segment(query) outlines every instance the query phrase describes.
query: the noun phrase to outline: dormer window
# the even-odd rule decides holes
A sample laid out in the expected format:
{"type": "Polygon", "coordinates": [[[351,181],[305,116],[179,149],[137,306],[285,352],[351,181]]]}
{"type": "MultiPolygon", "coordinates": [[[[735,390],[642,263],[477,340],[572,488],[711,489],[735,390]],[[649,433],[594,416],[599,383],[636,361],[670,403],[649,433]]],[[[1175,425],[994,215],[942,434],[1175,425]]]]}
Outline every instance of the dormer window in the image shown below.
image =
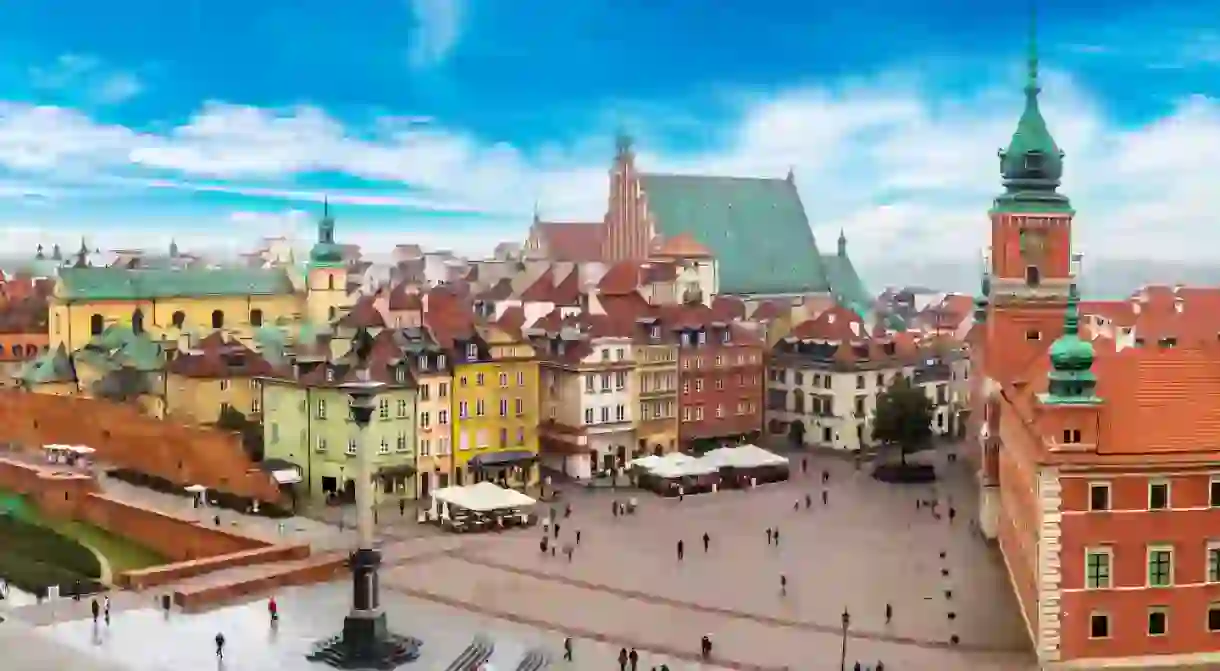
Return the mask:
{"type": "Polygon", "coordinates": [[[688,332],[684,332],[681,336],[682,346],[692,346],[693,342],[692,334],[688,332]]]}
{"type": "Polygon", "coordinates": [[[697,335],[697,341],[698,345],[702,345],[706,344],[706,333],[703,331],[699,331],[697,335]]]}
{"type": "Polygon", "coordinates": [[[466,348],[466,358],[469,360],[478,360],[478,350],[477,345],[473,344],[468,344],[466,348]]]}
{"type": "Polygon", "coordinates": [[[1025,169],[1033,171],[1041,170],[1044,164],[1044,155],[1040,152],[1031,152],[1025,156],[1024,165],[1025,163],[1025,169]]]}
{"type": "Polygon", "coordinates": [[[405,382],[406,375],[405,371],[402,367],[398,367],[395,372],[395,378],[398,383],[402,383],[405,382]]]}
{"type": "Polygon", "coordinates": [[[661,330],[659,326],[653,326],[650,330],[650,338],[654,340],[659,340],[661,334],[661,330]]]}
{"type": "Polygon", "coordinates": [[[422,355],[418,357],[418,366],[421,371],[428,371],[428,360],[426,355],[422,355]]]}
{"type": "Polygon", "coordinates": [[[731,342],[731,330],[727,327],[722,331],[721,340],[722,343],[726,344],[731,342]]]}
{"type": "Polygon", "coordinates": [[[325,372],[325,380],[328,382],[334,382],[334,370],[328,367],[325,372]]]}
{"type": "Polygon", "coordinates": [[[436,366],[438,370],[443,370],[446,365],[446,360],[445,355],[437,355],[436,360],[436,366]]]}

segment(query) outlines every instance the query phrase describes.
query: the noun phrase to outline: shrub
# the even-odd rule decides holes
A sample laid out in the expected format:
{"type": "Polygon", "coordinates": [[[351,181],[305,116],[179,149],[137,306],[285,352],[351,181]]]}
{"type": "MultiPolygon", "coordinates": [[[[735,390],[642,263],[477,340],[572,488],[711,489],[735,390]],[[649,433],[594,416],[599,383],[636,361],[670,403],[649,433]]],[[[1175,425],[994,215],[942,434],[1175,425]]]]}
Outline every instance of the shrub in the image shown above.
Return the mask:
{"type": "Polygon", "coordinates": [[[936,481],[937,477],[935,469],[932,465],[924,464],[885,464],[875,467],[873,477],[877,480],[893,484],[924,484],[936,481]]]}

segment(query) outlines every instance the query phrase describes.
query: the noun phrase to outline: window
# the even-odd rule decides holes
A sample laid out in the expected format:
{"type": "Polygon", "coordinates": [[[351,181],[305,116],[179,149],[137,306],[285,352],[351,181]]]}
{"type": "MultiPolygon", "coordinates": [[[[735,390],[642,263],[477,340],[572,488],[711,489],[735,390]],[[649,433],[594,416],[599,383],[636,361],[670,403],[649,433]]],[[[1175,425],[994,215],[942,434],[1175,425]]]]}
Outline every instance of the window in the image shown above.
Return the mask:
{"type": "Polygon", "coordinates": [[[441,354],[436,356],[436,368],[439,370],[444,370],[446,366],[446,359],[445,355],[441,354]]]}
{"type": "Polygon", "coordinates": [[[182,329],[185,323],[185,313],[181,311],[175,311],[171,317],[171,322],[173,326],[179,329],[182,329]]]}
{"type": "Polygon", "coordinates": [[[1027,341],[1036,341],[1041,340],[1041,332],[1037,330],[1027,330],[1025,336],[1027,341]]]}
{"type": "Polygon", "coordinates": [[[1168,481],[1154,481],[1149,483],[1148,498],[1148,510],[1165,510],[1170,508],[1170,486],[1168,481]]]}
{"type": "Polygon", "coordinates": [[[483,373],[476,373],[476,386],[483,386],[485,381],[485,377],[483,373]]]}
{"type": "Polygon", "coordinates": [[[501,399],[499,403],[499,417],[507,417],[508,413],[508,399],[501,399]]]}
{"type": "Polygon", "coordinates": [[[584,411],[584,420],[586,424],[590,424],[594,423],[594,412],[593,408],[586,408],[584,411]]]}
{"type": "Polygon", "coordinates": [[[626,381],[627,377],[626,372],[619,371],[615,373],[615,389],[620,391],[625,389],[626,385],[626,381]]]}
{"type": "Polygon", "coordinates": [[[403,399],[399,399],[397,402],[397,418],[406,418],[408,415],[408,404],[407,400],[403,399]]]}
{"type": "Polygon", "coordinates": [[[516,383],[518,387],[525,387],[525,374],[522,370],[516,373],[516,383]]]}
{"type": "Polygon", "coordinates": [[[714,364],[717,368],[723,366],[724,360],[722,355],[717,355],[714,360],[714,364]]]}
{"type": "Polygon", "coordinates": [[[441,382],[438,386],[438,398],[443,399],[448,397],[449,391],[449,384],[446,382],[441,382]]]}
{"type": "Polygon", "coordinates": [[[610,359],[610,352],[608,349],[602,348],[600,351],[601,362],[608,362],[610,359]]]}
{"type": "Polygon", "coordinates": [[[426,355],[420,355],[418,358],[418,367],[421,372],[426,372],[428,369],[428,359],[426,355]]]}
{"type": "Polygon", "coordinates": [[[487,430],[481,429],[476,432],[476,448],[482,449],[489,446],[489,442],[487,430]]]}
{"type": "Polygon", "coordinates": [[[419,442],[419,456],[426,457],[430,456],[430,449],[431,447],[429,439],[421,439],[419,442]]]}
{"type": "Polygon", "coordinates": [[[465,419],[469,417],[469,409],[467,401],[460,401],[458,405],[459,414],[459,418],[465,419]]]}
{"type": "Polygon", "coordinates": [[[696,406],[695,411],[695,421],[703,421],[704,417],[704,410],[703,406],[696,406]]]}
{"type": "Polygon", "coordinates": [[[263,325],[263,310],[255,308],[251,310],[249,314],[249,321],[252,326],[258,327],[263,325]]]}
{"type": "Polygon", "coordinates": [[[525,431],[524,427],[518,427],[516,437],[516,445],[521,446],[525,444],[525,431]]]}
{"type": "Polygon", "coordinates": [[[459,386],[464,388],[468,386],[468,380],[467,376],[463,375],[459,377],[459,386]]]}
{"type": "Polygon", "coordinates": [[[465,451],[470,449],[469,438],[469,434],[464,431],[460,433],[459,440],[459,450],[465,451]]]}
{"type": "Polygon", "coordinates": [[[1077,444],[1081,442],[1081,431],[1078,429],[1063,429],[1063,444],[1077,444]]]}
{"type": "Polygon", "coordinates": [[[624,348],[617,348],[615,351],[615,359],[618,361],[622,361],[625,357],[625,352],[624,348]]]}
{"type": "Polygon", "coordinates": [[[1220,507],[1220,478],[1211,478],[1209,485],[1209,505],[1212,507],[1220,507]]]}
{"type": "Polygon", "coordinates": [[[251,400],[251,413],[259,413],[261,410],[261,405],[259,396],[254,396],[251,400]]]}
{"type": "Polygon", "coordinates": [[[1086,589],[1107,589],[1111,587],[1112,550],[1108,548],[1086,549],[1086,589]]]}
{"type": "Polygon", "coordinates": [[[508,428],[500,428],[499,433],[499,445],[501,449],[502,449],[508,446],[508,428]]]}
{"type": "Polygon", "coordinates": [[[1109,637],[1109,618],[1108,614],[1102,613],[1091,613],[1090,619],[1089,637],[1095,639],[1103,639],[1109,637]]]}
{"type": "Polygon", "coordinates": [[[1089,511],[1106,511],[1110,510],[1110,487],[1109,483],[1089,483],[1089,511]]]}
{"type": "Polygon", "coordinates": [[[438,413],[438,425],[444,426],[449,424],[449,410],[439,410],[438,413]]]}
{"type": "Polygon", "coordinates": [[[219,383],[220,390],[225,391],[229,390],[230,386],[230,380],[222,379],[219,383]]]}
{"type": "Polygon", "coordinates": [[[102,315],[94,313],[90,319],[90,327],[91,335],[100,335],[104,329],[104,319],[102,315]]]}
{"type": "Polygon", "coordinates": [[[682,407],[682,421],[691,421],[692,417],[692,408],[688,407],[682,407]]]}
{"type": "Polygon", "coordinates": [[[715,410],[715,414],[716,418],[723,418],[724,412],[723,405],[717,403],[715,410]]]}
{"type": "Polygon", "coordinates": [[[468,344],[466,348],[466,358],[469,360],[478,360],[478,347],[474,344],[468,344]]]}
{"type": "Polygon", "coordinates": [[[388,441],[384,438],[382,438],[379,445],[378,453],[382,455],[389,454],[390,452],[390,447],[388,441]]]}
{"type": "Polygon", "coordinates": [[[1220,632],[1220,604],[1209,604],[1207,612],[1207,630],[1210,632],[1220,632]]]}
{"type": "Polygon", "coordinates": [[[1147,554],[1148,572],[1148,587],[1167,587],[1173,585],[1173,552],[1171,547],[1150,547],[1147,554]]]}
{"type": "Polygon", "coordinates": [[[507,388],[508,384],[508,374],[503,372],[499,374],[499,384],[501,388],[507,388]]]}
{"type": "Polygon", "coordinates": [[[682,394],[686,395],[690,393],[690,385],[689,381],[683,381],[682,386],[682,394]]]}
{"type": "Polygon", "coordinates": [[[1168,628],[1168,610],[1164,607],[1153,607],[1148,610],[1147,625],[1147,634],[1150,636],[1163,636],[1167,634],[1168,628]]]}
{"type": "Polygon", "coordinates": [[[856,389],[864,389],[866,385],[866,381],[864,375],[856,375],[856,389]]]}
{"type": "Polygon", "coordinates": [[[430,413],[426,411],[419,413],[418,418],[420,427],[424,429],[430,428],[430,413]]]}
{"type": "Polygon", "coordinates": [[[716,378],[714,382],[714,386],[716,390],[724,390],[724,381],[720,378],[716,378]]]}
{"type": "Polygon", "coordinates": [[[600,408],[600,421],[603,423],[608,423],[610,420],[610,409],[607,405],[600,408]]]}
{"type": "Polygon", "coordinates": [[[357,440],[354,438],[350,438],[347,443],[346,454],[351,455],[355,455],[357,452],[357,440]]]}
{"type": "Polygon", "coordinates": [[[211,320],[212,328],[218,329],[224,327],[224,313],[220,310],[214,310],[211,314],[211,320]]]}
{"type": "Polygon", "coordinates": [[[523,399],[517,397],[514,401],[514,409],[515,415],[519,417],[524,414],[524,404],[523,399]]]}
{"type": "Polygon", "coordinates": [[[610,392],[611,376],[607,373],[601,375],[601,383],[600,387],[602,392],[610,392]]]}
{"type": "Polygon", "coordinates": [[[698,393],[702,392],[704,387],[702,379],[695,379],[695,392],[698,393]]]}
{"type": "Polygon", "coordinates": [[[390,407],[388,399],[379,399],[378,404],[378,415],[380,420],[388,420],[390,417],[390,407]]]}
{"type": "Polygon", "coordinates": [[[1207,571],[1207,583],[1220,583],[1220,544],[1209,543],[1206,551],[1207,571]]]}
{"type": "Polygon", "coordinates": [[[477,417],[482,417],[486,415],[485,406],[485,401],[482,399],[477,399],[475,406],[475,413],[477,417]]]}
{"type": "Polygon", "coordinates": [[[626,421],[625,406],[626,405],[620,404],[615,407],[615,417],[617,422],[622,422],[626,421]]]}
{"type": "Polygon", "coordinates": [[[325,437],[318,436],[316,444],[316,452],[326,452],[327,448],[327,442],[325,437]]]}
{"type": "Polygon", "coordinates": [[[325,420],[327,417],[326,401],[320,398],[317,403],[316,412],[316,418],[320,420],[325,420]]]}

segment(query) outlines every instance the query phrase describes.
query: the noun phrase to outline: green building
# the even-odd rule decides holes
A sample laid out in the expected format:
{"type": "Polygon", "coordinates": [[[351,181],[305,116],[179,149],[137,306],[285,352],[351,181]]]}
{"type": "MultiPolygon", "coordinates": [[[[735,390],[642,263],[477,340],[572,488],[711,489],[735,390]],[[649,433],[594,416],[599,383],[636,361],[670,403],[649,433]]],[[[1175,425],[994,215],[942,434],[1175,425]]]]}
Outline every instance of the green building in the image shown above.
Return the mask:
{"type": "Polygon", "coordinates": [[[299,503],[320,504],[333,496],[353,497],[357,469],[356,456],[361,447],[372,450],[379,500],[415,497],[416,385],[405,363],[383,359],[370,366],[370,378],[386,385],[376,399],[377,408],[368,427],[361,432],[350,418],[350,397],[339,385],[354,379],[355,372],[343,362],[298,362],[294,375],[262,378],[264,464],[278,459],[290,463],[299,469],[302,481],[295,487],[299,503]]]}

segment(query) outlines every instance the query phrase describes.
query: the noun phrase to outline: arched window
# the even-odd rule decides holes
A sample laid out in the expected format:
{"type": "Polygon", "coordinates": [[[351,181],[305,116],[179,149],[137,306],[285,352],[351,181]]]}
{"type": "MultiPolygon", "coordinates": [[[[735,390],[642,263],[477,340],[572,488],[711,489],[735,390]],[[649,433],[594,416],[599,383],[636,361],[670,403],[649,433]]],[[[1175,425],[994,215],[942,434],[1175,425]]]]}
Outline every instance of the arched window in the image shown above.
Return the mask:
{"type": "Polygon", "coordinates": [[[17,357],[21,357],[23,349],[21,345],[13,345],[11,349],[14,356],[17,357]]]}
{"type": "Polygon", "coordinates": [[[1026,282],[1028,286],[1035,287],[1040,284],[1040,271],[1038,267],[1030,265],[1026,269],[1026,282]]]}
{"type": "Polygon", "coordinates": [[[173,326],[179,329],[183,328],[185,321],[185,313],[181,311],[176,311],[172,314],[171,321],[173,326]]]}
{"type": "Polygon", "coordinates": [[[333,274],[328,274],[327,278],[328,290],[335,290],[335,278],[333,274]]]}
{"type": "Polygon", "coordinates": [[[224,313],[220,310],[214,310],[211,315],[211,323],[212,327],[218,329],[224,327],[224,313]]]}
{"type": "Polygon", "coordinates": [[[37,355],[38,349],[35,345],[27,345],[25,349],[26,349],[26,356],[33,357],[37,355]]]}
{"type": "Polygon", "coordinates": [[[90,329],[92,336],[100,335],[104,329],[104,319],[102,315],[96,313],[91,315],[90,322],[90,329]]]}
{"type": "Polygon", "coordinates": [[[144,331],[144,316],[141,309],[137,308],[132,314],[131,323],[132,330],[134,334],[142,334],[144,331]]]}
{"type": "Polygon", "coordinates": [[[249,321],[251,325],[257,327],[262,326],[263,322],[263,311],[260,309],[254,309],[250,311],[249,321]]]}

